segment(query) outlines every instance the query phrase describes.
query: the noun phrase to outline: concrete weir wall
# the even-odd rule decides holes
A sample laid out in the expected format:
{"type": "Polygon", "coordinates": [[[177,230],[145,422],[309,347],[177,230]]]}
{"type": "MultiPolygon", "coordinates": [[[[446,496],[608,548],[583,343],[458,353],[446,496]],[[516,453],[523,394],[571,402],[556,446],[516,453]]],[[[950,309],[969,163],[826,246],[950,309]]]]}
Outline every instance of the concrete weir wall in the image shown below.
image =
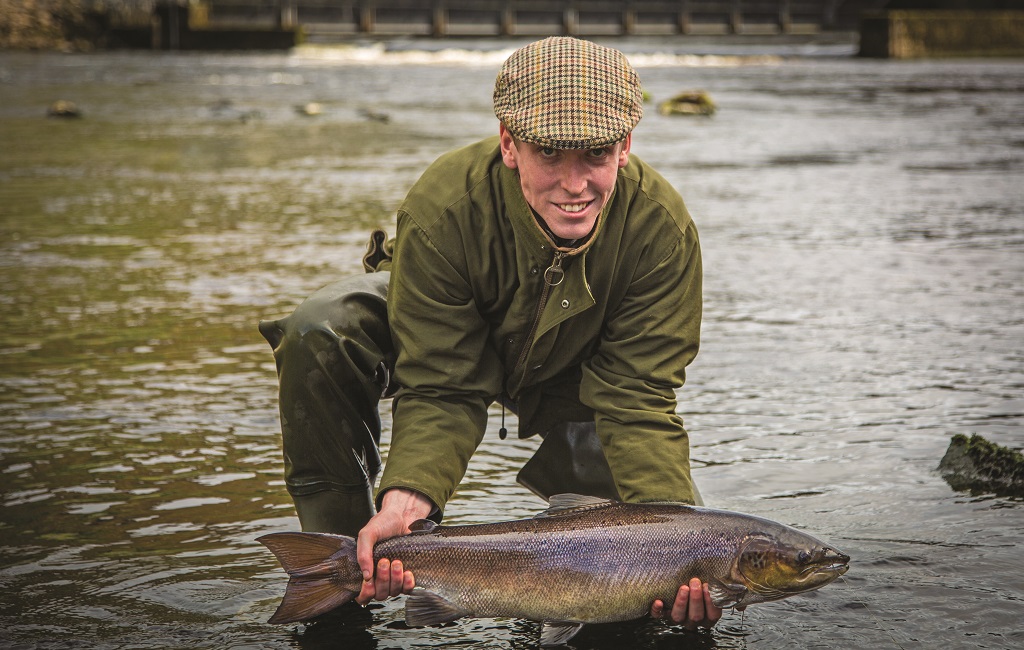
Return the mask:
{"type": "Polygon", "coordinates": [[[859,55],[865,57],[888,58],[962,57],[990,56],[1017,57],[1024,56],[1024,11],[979,11],[905,10],[866,15],[862,22],[859,55]]]}
{"type": "Polygon", "coordinates": [[[284,27],[277,25],[255,26],[211,26],[209,22],[209,6],[203,2],[182,3],[178,0],[165,0],[157,3],[152,16],[150,46],[158,50],[279,50],[288,49],[296,45],[299,39],[299,30],[294,26],[284,27]]]}

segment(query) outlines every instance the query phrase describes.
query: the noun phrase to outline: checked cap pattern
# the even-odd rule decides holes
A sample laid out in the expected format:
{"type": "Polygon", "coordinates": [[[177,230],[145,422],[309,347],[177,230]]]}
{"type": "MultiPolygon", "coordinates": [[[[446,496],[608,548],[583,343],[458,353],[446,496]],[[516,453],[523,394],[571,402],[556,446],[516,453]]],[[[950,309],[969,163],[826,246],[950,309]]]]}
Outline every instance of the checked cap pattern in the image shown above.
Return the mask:
{"type": "Polygon", "coordinates": [[[495,114],[515,137],[523,141],[557,149],[590,149],[608,146],[625,139],[643,116],[642,94],[638,76],[623,54],[617,50],[570,37],[551,37],[528,45],[514,52],[505,62],[496,80],[493,98],[495,114]]]}

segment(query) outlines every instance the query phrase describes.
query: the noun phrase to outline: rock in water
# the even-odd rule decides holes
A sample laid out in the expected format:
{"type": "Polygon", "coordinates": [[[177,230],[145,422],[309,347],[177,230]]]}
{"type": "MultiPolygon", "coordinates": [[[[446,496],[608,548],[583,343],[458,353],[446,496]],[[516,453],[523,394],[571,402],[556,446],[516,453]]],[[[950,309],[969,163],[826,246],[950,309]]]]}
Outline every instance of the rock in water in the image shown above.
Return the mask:
{"type": "Polygon", "coordinates": [[[57,100],[48,107],[47,115],[50,117],[63,118],[78,118],[82,115],[80,110],[73,102],[66,100],[57,100]]]}
{"type": "Polygon", "coordinates": [[[956,491],[989,492],[1004,496],[1024,497],[1024,455],[1017,451],[995,444],[976,434],[969,438],[961,433],[952,437],[951,442],[938,468],[946,482],[956,491]]]}
{"type": "Polygon", "coordinates": [[[715,113],[717,107],[708,94],[702,90],[694,90],[681,93],[659,104],[659,112],[663,115],[690,115],[709,116],[715,113]]]}

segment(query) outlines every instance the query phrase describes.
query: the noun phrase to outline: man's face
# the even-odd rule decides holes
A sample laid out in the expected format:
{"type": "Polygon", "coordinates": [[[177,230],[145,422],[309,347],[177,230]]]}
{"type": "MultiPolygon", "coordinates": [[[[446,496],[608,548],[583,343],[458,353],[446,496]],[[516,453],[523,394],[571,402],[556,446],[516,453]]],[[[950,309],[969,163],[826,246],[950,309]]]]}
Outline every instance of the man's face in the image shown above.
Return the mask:
{"type": "Polygon", "coordinates": [[[612,194],[618,169],[627,165],[631,135],[621,142],[605,148],[588,150],[567,150],[553,149],[530,143],[517,142],[502,124],[499,129],[503,163],[511,169],[518,170],[522,189],[526,200],[556,236],[570,240],[582,238],[591,232],[600,213],[612,194]]]}

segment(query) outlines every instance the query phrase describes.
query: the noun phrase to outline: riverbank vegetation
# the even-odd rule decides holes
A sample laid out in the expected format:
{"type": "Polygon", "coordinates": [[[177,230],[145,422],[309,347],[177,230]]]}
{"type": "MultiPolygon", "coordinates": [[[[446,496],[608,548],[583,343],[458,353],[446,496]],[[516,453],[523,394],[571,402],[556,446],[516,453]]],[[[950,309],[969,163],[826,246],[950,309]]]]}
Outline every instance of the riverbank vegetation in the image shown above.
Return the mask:
{"type": "Polygon", "coordinates": [[[130,0],[99,2],[95,0],[0,0],[0,49],[88,51],[103,45],[101,41],[111,26],[139,26],[148,24],[151,7],[148,3],[130,0]]]}

